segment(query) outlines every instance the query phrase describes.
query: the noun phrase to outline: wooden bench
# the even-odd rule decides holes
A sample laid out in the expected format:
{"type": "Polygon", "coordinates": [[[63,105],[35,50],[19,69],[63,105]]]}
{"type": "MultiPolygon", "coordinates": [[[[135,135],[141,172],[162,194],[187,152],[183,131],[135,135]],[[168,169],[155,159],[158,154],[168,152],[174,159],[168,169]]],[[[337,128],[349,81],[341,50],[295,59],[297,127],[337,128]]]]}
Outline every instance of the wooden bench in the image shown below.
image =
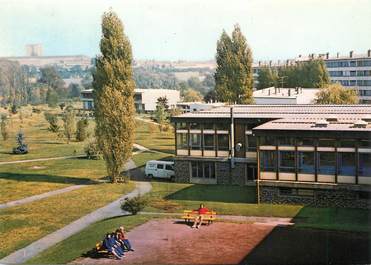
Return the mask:
{"type": "MultiPolygon", "coordinates": [[[[186,223],[190,223],[192,221],[198,216],[199,216],[198,212],[193,210],[184,210],[181,218],[185,220],[186,223]]],[[[202,215],[202,219],[204,223],[205,221],[207,225],[211,224],[212,222],[216,220],[216,212],[214,211],[210,211],[203,214],[202,215]]]]}

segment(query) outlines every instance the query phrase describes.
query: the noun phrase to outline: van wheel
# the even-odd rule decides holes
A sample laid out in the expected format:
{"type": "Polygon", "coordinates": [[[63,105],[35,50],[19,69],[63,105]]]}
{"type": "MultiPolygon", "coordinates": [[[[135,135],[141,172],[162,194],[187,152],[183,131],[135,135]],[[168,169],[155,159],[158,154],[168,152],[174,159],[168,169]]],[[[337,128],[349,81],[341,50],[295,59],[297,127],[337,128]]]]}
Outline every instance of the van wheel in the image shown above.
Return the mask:
{"type": "Polygon", "coordinates": [[[149,178],[153,178],[153,176],[154,175],[150,174],[146,176],[149,178]]]}
{"type": "Polygon", "coordinates": [[[175,182],[175,177],[173,176],[171,176],[170,179],[171,182],[175,182]]]}

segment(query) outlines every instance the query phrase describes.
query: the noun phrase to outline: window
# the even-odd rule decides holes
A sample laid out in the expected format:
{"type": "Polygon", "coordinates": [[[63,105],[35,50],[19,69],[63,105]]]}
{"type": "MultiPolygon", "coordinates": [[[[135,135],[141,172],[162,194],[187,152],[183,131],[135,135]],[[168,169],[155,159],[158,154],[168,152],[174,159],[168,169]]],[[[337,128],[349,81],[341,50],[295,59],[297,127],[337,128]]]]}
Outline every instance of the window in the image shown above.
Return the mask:
{"type": "Polygon", "coordinates": [[[180,149],[188,149],[188,147],[187,134],[185,133],[177,133],[177,148],[180,149]]]}
{"type": "Polygon", "coordinates": [[[371,153],[359,153],[359,176],[367,177],[371,177],[371,153]]]}
{"type": "Polygon", "coordinates": [[[360,142],[360,146],[358,147],[365,148],[371,148],[371,141],[367,140],[361,140],[360,142]]]}
{"type": "Polygon", "coordinates": [[[212,123],[205,123],[204,126],[204,130],[214,130],[214,124],[212,123]]]}
{"type": "Polygon", "coordinates": [[[199,129],[200,131],[201,127],[201,124],[199,123],[190,123],[190,127],[191,131],[193,128],[194,130],[199,129]]]}
{"type": "Polygon", "coordinates": [[[201,148],[201,134],[192,133],[191,135],[190,133],[190,145],[192,150],[200,150],[201,148]]]}
{"type": "Polygon", "coordinates": [[[333,152],[318,152],[318,160],[319,166],[318,170],[319,174],[326,174],[331,175],[335,174],[335,167],[336,163],[335,158],[335,153],[333,152]]]}
{"type": "Polygon", "coordinates": [[[188,129],[187,124],[188,123],[182,122],[181,123],[177,123],[177,129],[184,129],[182,130],[188,129]]]}
{"type": "Polygon", "coordinates": [[[300,146],[314,146],[314,139],[310,138],[301,138],[297,140],[297,145],[300,146]]]}
{"type": "Polygon", "coordinates": [[[290,146],[294,146],[295,144],[295,139],[291,137],[281,137],[277,140],[279,141],[279,145],[290,146]]]}
{"type": "Polygon", "coordinates": [[[298,155],[298,173],[313,174],[315,173],[315,165],[314,152],[300,152],[299,150],[298,155]]]}
{"type": "Polygon", "coordinates": [[[157,169],[163,169],[164,167],[164,165],[162,164],[157,164],[157,169]]]}
{"type": "Polygon", "coordinates": [[[170,170],[173,171],[174,169],[172,165],[166,165],[165,168],[166,170],[170,170]]]}
{"type": "Polygon", "coordinates": [[[333,139],[319,139],[319,141],[318,146],[323,147],[334,147],[335,145],[335,140],[333,139]]]}
{"type": "Polygon", "coordinates": [[[288,188],[279,188],[279,191],[280,195],[285,196],[296,196],[313,197],[314,195],[314,191],[311,189],[306,189],[288,188]]]}
{"type": "Polygon", "coordinates": [[[217,134],[218,140],[218,150],[223,151],[228,151],[229,149],[229,135],[225,134],[219,134],[218,136],[217,134]]]}
{"type": "Polygon", "coordinates": [[[256,142],[256,136],[251,135],[247,135],[247,151],[250,152],[256,152],[257,143],[256,142]]]}
{"type": "Polygon", "coordinates": [[[355,153],[344,153],[340,152],[339,154],[338,152],[338,174],[340,175],[351,176],[355,176],[356,170],[356,166],[355,153]]]}
{"type": "Polygon", "coordinates": [[[215,179],[215,166],[214,162],[199,162],[193,161],[192,163],[191,161],[192,173],[192,178],[202,178],[215,179]]]}
{"type": "Polygon", "coordinates": [[[260,145],[275,145],[276,143],[276,139],[273,137],[265,136],[267,137],[261,137],[261,140],[260,145]]]}
{"type": "Polygon", "coordinates": [[[204,150],[214,150],[214,141],[215,135],[213,134],[204,134],[204,150]]]}
{"type": "Polygon", "coordinates": [[[353,140],[341,140],[339,146],[342,147],[347,147],[352,148],[350,147],[355,147],[355,141],[353,140]]]}
{"type": "Polygon", "coordinates": [[[295,172],[295,152],[293,151],[280,151],[279,154],[279,167],[280,171],[285,172],[295,172]]]}
{"type": "Polygon", "coordinates": [[[260,167],[262,171],[275,171],[276,169],[276,151],[261,151],[260,154],[260,167]]]}
{"type": "Polygon", "coordinates": [[[224,130],[228,131],[230,128],[230,127],[229,123],[217,123],[216,125],[216,129],[219,130],[224,130]]]}

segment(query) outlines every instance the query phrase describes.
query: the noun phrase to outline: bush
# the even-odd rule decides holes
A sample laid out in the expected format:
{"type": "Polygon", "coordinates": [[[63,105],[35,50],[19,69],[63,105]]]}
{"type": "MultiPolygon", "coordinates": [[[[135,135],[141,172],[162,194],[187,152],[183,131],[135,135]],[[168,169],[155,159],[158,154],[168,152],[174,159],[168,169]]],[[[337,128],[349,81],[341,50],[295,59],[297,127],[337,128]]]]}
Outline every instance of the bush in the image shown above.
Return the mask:
{"type": "Polygon", "coordinates": [[[4,141],[8,139],[9,135],[8,120],[7,116],[6,114],[2,114],[1,117],[1,126],[0,124],[1,129],[1,133],[4,141]]]}
{"type": "Polygon", "coordinates": [[[87,139],[89,135],[88,130],[89,123],[87,119],[82,119],[77,122],[76,140],[81,142],[86,140],[87,139]]]}
{"type": "Polygon", "coordinates": [[[56,114],[48,113],[50,112],[45,112],[44,114],[45,118],[49,124],[49,128],[48,129],[53,132],[56,133],[59,131],[60,127],[58,124],[58,116],[56,114]]]}
{"type": "Polygon", "coordinates": [[[130,213],[133,215],[135,215],[139,212],[143,210],[148,203],[148,200],[144,197],[140,195],[138,195],[130,199],[129,198],[125,198],[125,199],[121,204],[121,209],[130,213]]]}
{"type": "Polygon", "coordinates": [[[98,160],[102,158],[102,153],[96,141],[97,140],[94,140],[90,142],[85,146],[84,151],[88,159],[94,159],[98,160]]]}

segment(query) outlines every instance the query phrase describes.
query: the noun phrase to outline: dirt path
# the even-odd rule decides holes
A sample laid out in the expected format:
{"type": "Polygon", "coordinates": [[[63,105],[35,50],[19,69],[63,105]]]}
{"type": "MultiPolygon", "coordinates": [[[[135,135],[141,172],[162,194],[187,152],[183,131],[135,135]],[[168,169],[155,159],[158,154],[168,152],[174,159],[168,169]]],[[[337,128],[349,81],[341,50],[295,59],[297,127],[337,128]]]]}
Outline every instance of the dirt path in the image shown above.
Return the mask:
{"type": "Polygon", "coordinates": [[[135,228],[127,235],[135,249],[135,252],[129,252],[123,260],[114,260],[106,258],[95,259],[87,258],[82,258],[73,262],[81,264],[188,264],[237,264],[243,260],[247,254],[255,248],[272,230],[274,226],[243,223],[231,223],[217,222],[209,226],[203,226],[199,229],[193,229],[189,226],[177,221],[173,219],[165,219],[161,220],[153,220],[135,228]]]}

